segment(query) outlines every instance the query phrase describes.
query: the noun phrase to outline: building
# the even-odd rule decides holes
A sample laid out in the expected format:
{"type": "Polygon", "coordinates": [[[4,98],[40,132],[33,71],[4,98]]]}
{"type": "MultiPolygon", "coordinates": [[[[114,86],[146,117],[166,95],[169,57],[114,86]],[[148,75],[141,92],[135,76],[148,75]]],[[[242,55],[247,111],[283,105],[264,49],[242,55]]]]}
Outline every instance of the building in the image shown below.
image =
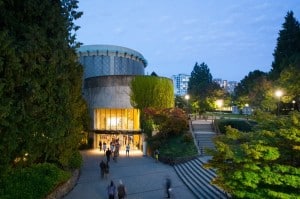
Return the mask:
{"type": "Polygon", "coordinates": [[[177,75],[173,75],[172,77],[174,88],[174,94],[176,95],[183,96],[187,94],[188,84],[190,77],[190,75],[183,74],[179,74],[177,75]]]}
{"type": "Polygon", "coordinates": [[[143,56],[143,55],[136,51],[128,48],[111,45],[87,45],[79,48],[78,51],[79,62],[83,65],[84,69],[83,96],[87,102],[89,111],[92,121],[91,128],[93,132],[91,136],[94,138],[94,148],[98,147],[99,142],[108,144],[117,139],[123,148],[128,144],[130,144],[132,149],[142,150],[143,140],[140,125],[140,110],[132,108],[130,101],[130,82],[135,76],[144,75],[144,69],[147,65],[147,62],[143,56]]]}
{"type": "Polygon", "coordinates": [[[213,81],[219,84],[221,88],[222,88],[228,92],[229,93],[233,93],[236,86],[237,86],[237,82],[235,81],[231,81],[223,80],[219,78],[215,78],[217,79],[213,79],[213,81]]]}

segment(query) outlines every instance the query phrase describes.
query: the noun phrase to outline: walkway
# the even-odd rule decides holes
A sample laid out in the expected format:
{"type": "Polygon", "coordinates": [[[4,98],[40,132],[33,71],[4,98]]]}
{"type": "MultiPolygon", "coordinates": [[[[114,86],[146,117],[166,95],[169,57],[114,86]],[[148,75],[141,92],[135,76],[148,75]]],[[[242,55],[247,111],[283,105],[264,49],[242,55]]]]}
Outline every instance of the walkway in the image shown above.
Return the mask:
{"type": "Polygon", "coordinates": [[[193,194],[183,183],[176,173],[173,167],[162,163],[156,163],[153,158],[147,157],[143,157],[141,152],[138,151],[132,152],[130,157],[125,157],[125,152],[121,153],[117,163],[113,162],[110,163],[110,175],[107,180],[100,179],[99,164],[100,160],[104,159],[103,153],[96,149],[82,152],[84,164],[81,170],[81,175],[76,186],[74,188],[64,199],[80,199],[84,198],[93,199],[107,199],[106,188],[111,179],[117,184],[120,178],[126,186],[128,192],[127,199],[156,199],[163,198],[166,196],[164,192],[164,180],[167,175],[172,179],[172,191],[174,196],[173,198],[181,199],[185,198],[192,199],[196,198],[193,194]]]}

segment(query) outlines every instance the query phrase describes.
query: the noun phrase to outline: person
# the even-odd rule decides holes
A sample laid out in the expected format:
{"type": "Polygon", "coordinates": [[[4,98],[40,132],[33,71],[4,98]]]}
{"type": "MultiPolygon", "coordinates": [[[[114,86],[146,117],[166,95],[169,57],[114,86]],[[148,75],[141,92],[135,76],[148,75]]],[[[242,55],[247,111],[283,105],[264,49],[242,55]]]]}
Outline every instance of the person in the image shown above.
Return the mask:
{"type": "Polygon", "coordinates": [[[130,145],[128,143],[126,146],[126,156],[130,157],[129,156],[130,145]]]}
{"type": "Polygon", "coordinates": [[[101,172],[101,177],[103,180],[104,177],[106,166],[105,162],[102,160],[99,165],[101,172]]]}
{"type": "Polygon", "coordinates": [[[166,177],[165,187],[167,195],[167,198],[170,198],[171,184],[171,180],[169,176],[166,177]]]}
{"type": "Polygon", "coordinates": [[[107,191],[107,192],[109,199],[114,199],[114,198],[116,194],[116,187],[113,181],[112,180],[109,186],[108,184],[107,191]]]}
{"type": "Polygon", "coordinates": [[[126,196],[126,189],[121,179],[119,182],[118,188],[117,186],[118,198],[120,199],[124,199],[126,196]]]}
{"type": "Polygon", "coordinates": [[[157,162],[158,162],[159,152],[159,150],[157,148],[154,153],[156,161],[157,162]]]}
{"type": "Polygon", "coordinates": [[[103,149],[105,155],[106,149],[106,144],[107,143],[103,142],[103,149]]]}
{"type": "Polygon", "coordinates": [[[107,179],[109,174],[109,164],[107,163],[105,164],[104,162],[105,166],[104,167],[104,171],[105,179],[107,179]]]}
{"type": "Polygon", "coordinates": [[[112,151],[108,148],[106,152],[107,163],[107,165],[110,160],[111,152],[112,151]]]}
{"type": "Polygon", "coordinates": [[[116,163],[117,162],[118,152],[117,150],[114,150],[113,155],[113,159],[116,163]]]}
{"type": "Polygon", "coordinates": [[[99,148],[101,152],[102,150],[102,143],[103,142],[99,141],[99,148]]]}

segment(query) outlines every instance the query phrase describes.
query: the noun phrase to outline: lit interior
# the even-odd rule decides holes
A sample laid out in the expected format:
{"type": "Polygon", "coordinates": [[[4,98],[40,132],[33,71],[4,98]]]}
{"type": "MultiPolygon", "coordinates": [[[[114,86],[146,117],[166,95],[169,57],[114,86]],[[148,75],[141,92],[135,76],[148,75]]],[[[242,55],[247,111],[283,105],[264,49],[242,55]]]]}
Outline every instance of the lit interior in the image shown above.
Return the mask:
{"type": "Polygon", "coordinates": [[[140,129],[140,124],[139,120],[140,118],[140,114],[138,109],[95,109],[94,112],[94,129],[97,130],[122,130],[126,131],[130,130],[135,131],[139,131],[140,129]]]}

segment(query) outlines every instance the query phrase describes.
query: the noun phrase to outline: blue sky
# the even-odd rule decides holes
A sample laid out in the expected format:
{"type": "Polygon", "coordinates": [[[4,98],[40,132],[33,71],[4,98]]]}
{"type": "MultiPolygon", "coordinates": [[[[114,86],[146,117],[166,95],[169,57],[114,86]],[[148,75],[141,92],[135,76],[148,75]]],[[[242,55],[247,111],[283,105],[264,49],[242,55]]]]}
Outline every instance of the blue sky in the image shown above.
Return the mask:
{"type": "Polygon", "coordinates": [[[277,37],[288,11],[292,10],[296,19],[300,22],[300,0],[213,0],[208,1],[194,0],[95,0],[79,0],[79,11],[84,11],[83,17],[74,22],[81,27],[77,34],[77,40],[85,45],[96,44],[106,44],[117,45],[133,49],[141,53],[149,63],[145,70],[147,75],[154,71],[160,76],[170,77],[178,73],[191,74],[196,62],[200,63],[205,62],[208,66],[213,77],[228,80],[241,81],[249,72],[257,69],[266,72],[270,71],[277,37]]]}

